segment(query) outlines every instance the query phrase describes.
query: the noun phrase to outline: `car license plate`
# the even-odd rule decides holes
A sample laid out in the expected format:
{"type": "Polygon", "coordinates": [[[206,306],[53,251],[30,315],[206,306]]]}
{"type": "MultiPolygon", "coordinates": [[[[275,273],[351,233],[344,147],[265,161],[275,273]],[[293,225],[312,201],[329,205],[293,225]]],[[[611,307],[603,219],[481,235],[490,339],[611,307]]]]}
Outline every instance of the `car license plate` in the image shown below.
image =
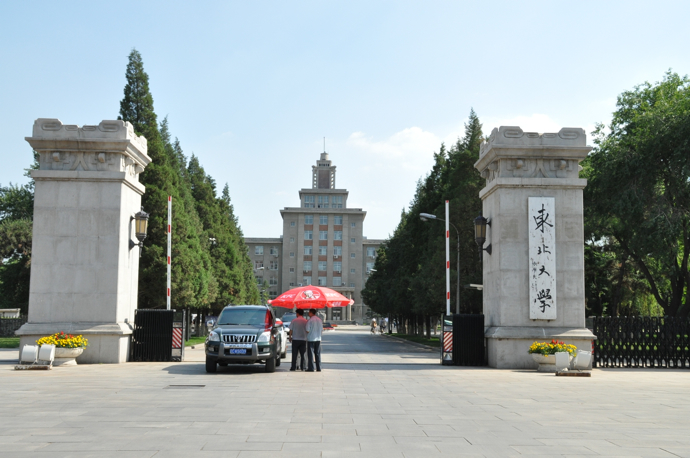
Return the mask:
{"type": "Polygon", "coordinates": [[[234,349],[230,349],[230,354],[239,354],[246,355],[247,353],[247,349],[240,349],[232,348],[234,349]]]}

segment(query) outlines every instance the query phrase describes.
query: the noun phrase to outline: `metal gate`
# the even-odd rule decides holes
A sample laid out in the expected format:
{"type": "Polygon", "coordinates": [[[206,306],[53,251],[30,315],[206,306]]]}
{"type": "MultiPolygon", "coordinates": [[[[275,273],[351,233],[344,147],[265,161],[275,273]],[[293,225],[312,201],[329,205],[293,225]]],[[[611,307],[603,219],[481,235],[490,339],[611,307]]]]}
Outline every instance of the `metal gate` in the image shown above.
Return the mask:
{"type": "Polygon", "coordinates": [[[473,366],[486,366],[486,356],[484,330],[484,314],[455,314],[451,316],[445,315],[443,317],[441,352],[441,364],[446,365],[473,366]]]}
{"type": "MultiPolygon", "coordinates": [[[[173,361],[173,326],[175,315],[175,310],[149,309],[137,309],[135,312],[135,319],[131,345],[131,361],[173,361]]],[[[181,360],[183,350],[179,349],[179,360],[181,360]]],[[[183,335],[181,326],[180,328],[179,335],[183,335]]],[[[184,343],[182,339],[180,345],[182,348],[184,343]]]]}
{"type": "Polygon", "coordinates": [[[690,368],[690,318],[686,317],[592,317],[593,332],[598,338],[593,342],[594,352],[593,367],[623,367],[690,368]]]}

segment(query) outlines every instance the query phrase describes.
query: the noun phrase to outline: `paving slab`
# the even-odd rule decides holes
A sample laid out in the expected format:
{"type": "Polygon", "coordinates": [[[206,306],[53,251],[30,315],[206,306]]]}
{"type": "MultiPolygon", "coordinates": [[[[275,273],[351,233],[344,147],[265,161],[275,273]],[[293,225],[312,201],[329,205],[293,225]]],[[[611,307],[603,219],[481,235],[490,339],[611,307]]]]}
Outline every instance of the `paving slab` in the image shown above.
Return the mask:
{"type": "Polygon", "coordinates": [[[272,374],[265,374],[262,366],[232,366],[219,369],[218,374],[205,374],[203,348],[187,349],[184,363],[130,363],[118,365],[84,365],[55,368],[50,371],[13,371],[17,350],[0,349],[0,385],[4,393],[0,407],[0,457],[115,457],[124,458],[229,457],[315,457],[324,458],[552,456],[690,457],[690,371],[653,369],[594,369],[592,378],[569,378],[523,370],[518,371],[440,366],[437,351],[380,336],[372,336],[366,327],[325,332],[322,373],[289,372],[285,362],[272,374]]]}

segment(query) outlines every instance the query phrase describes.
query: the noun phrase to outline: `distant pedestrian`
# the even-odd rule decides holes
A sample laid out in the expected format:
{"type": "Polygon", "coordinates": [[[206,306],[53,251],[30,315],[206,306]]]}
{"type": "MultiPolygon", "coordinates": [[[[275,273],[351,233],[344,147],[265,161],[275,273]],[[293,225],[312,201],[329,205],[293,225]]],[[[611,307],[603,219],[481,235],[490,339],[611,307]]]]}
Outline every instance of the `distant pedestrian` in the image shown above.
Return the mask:
{"type": "Polygon", "coordinates": [[[307,334],[308,356],[308,372],[314,372],[314,359],[316,364],[316,371],[321,371],[321,355],[320,350],[323,327],[323,322],[316,314],[316,309],[309,309],[309,319],[306,326],[307,334]]]}
{"type": "Polygon", "coordinates": [[[304,310],[298,309],[296,311],[296,318],[291,321],[289,335],[292,342],[292,358],[290,371],[295,371],[296,369],[297,357],[299,352],[300,360],[299,369],[304,372],[305,368],[305,352],[307,348],[307,321],[304,317],[304,310]]]}

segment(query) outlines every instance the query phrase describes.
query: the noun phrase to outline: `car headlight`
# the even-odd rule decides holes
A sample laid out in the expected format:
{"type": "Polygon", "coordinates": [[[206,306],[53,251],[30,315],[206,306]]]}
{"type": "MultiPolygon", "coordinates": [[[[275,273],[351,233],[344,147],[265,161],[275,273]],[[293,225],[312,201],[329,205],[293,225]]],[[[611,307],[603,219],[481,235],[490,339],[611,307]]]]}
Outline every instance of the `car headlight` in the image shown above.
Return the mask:
{"type": "Polygon", "coordinates": [[[265,332],[264,332],[258,337],[257,341],[260,342],[269,342],[271,338],[271,332],[269,331],[265,332]]]}
{"type": "Polygon", "coordinates": [[[220,341],[220,337],[218,333],[214,331],[211,331],[208,336],[208,341],[220,341]]]}

